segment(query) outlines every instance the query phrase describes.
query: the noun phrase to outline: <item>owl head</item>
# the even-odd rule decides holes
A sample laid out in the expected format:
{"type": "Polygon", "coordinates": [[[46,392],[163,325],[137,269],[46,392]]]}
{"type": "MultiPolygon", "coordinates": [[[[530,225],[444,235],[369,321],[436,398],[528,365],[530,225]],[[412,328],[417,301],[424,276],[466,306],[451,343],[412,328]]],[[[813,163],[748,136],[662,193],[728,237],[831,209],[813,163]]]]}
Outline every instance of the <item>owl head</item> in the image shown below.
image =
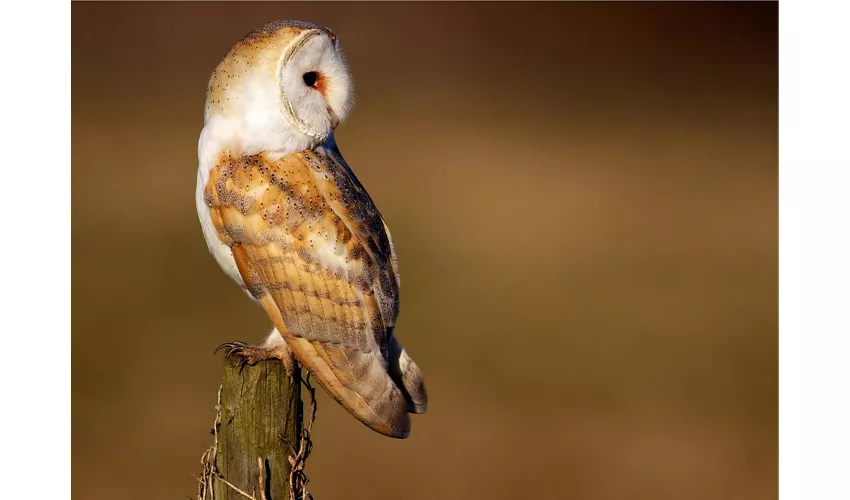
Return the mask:
{"type": "Polygon", "coordinates": [[[346,118],[353,105],[352,82],[337,35],[328,28],[300,21],[276,21],[268,24],[250,33],[234,45],[212,73],[207,92],[204,130],[199,147],[208,150],[238,150],[244,154],[254,154],[262,151],[283,154],[313,148],[330,138],[334,129],[346,118]]]}

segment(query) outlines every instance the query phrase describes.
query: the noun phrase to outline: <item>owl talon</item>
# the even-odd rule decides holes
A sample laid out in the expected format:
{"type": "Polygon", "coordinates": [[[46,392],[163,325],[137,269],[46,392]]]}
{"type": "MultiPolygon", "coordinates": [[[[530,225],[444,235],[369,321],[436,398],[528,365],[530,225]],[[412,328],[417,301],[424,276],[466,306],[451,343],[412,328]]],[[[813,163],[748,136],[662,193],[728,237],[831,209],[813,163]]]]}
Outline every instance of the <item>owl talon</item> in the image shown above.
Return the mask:
{"type": "Polygon", "coordinates": [[[248,365],[252,366],[261,361],[272,359],[279,359],[277,351],[261,346],[252,346],[242,342],[237,341],[235,342],[225,343],[219,346],[215,352],[225,349],[224,359],[233,359],[235,366],[241,369],[248,365]]]}
{"type": "Polygon", "coordinates": [[[225,354],[225,358],[230,357],[233,352],[237,349],[243,347],[247,347],[246,343],[237,341],[235,342],[224,343],[220,345],[215,349],[214,354],[217,354],[221,349],[227,349],[227,352],[225,354]]]}

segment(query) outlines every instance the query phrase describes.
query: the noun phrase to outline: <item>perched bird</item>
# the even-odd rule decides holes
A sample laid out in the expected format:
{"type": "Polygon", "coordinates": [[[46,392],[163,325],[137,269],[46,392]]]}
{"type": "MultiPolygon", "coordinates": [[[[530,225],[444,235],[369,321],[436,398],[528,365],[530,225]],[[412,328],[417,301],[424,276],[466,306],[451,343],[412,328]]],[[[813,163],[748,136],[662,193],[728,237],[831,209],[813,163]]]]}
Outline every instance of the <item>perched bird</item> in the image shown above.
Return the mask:
{"type": "Polygon", "coordinates": [[[204,126],[198,144],[199,166],[196,196],[197,209],[207,246],[221,268],[263,307],[275,327],[262,345],[253,346],[238,342],[227,344],[230,353],[251,364],[265,359],[280,358],[292,375],[294,356],[335,400],[364,424],[383,435],[405,439],[410,433],[410,413],[423,413],[428,401],[420,370],[395,338],[394,329],[399,310],[399,278],[397,261],[390,233],[379,211],[336,147],[333,131],[352,109],[352,81],[336,34],[328,28],[304,22],[279,20],[257,29],[236,43],[213,71],[207,91],[204,126]]]}

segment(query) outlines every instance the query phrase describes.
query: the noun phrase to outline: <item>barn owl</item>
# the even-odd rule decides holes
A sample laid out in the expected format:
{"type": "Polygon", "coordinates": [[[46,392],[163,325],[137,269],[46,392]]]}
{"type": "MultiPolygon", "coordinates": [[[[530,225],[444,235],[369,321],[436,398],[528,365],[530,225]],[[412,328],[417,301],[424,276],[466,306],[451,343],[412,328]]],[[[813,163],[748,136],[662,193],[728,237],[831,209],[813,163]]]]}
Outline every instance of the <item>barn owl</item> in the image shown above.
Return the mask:
{"type": "Polygon", "coordinates": [[[235,44],[212,73],[207,91],[204,125],[198,144],[199,166],[196,195],[197,210],[208,249],[225,273],[265,310],[275,327],[263,344],[254,346],[238,342],[227,344],[230,353],[251,364],[266,359],[282,359],[291,376],[295,358],[333,398],[365,425],[386,436],[405,439],[410,433],[410,413],[423,413],[428,403],[421,371],[395,337],[394,327],[399,310],[399,277],[397,260],[389,229],[370,197],[338,151],[333,133],[352,108],[352,81],[336,34],[327,28],[303,22],[281,21],[264,25],[235,44]]]}

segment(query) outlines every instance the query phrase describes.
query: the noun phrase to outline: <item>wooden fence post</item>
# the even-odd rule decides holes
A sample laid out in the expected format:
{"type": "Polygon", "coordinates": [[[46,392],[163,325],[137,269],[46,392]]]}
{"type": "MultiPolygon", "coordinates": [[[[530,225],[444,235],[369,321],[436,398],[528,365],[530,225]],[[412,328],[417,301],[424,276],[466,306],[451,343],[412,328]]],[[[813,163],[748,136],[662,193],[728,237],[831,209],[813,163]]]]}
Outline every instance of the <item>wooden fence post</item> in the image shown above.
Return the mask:
{"type": "MultiPolygon", "coordinates": [[[[225,358],[222,381],[219,392],[213,433],[214,443],[202,458],[203,469],[198,492],[198,500],[298,500],[313,498],[306,491],[306,478],[303,471],[305,461],[310,451],[309,431],[315,412],[315,402],[311,398],[311,414],[304,428],[300,370],[297,363],[294,377],[287,376],[283,364],[277,360],[262,361],[253,366],[241,366],[233,360],[225,358]]],[[[315,391],[309,386],[309,375],[304,382],[313,397],[315,391]]]]}

